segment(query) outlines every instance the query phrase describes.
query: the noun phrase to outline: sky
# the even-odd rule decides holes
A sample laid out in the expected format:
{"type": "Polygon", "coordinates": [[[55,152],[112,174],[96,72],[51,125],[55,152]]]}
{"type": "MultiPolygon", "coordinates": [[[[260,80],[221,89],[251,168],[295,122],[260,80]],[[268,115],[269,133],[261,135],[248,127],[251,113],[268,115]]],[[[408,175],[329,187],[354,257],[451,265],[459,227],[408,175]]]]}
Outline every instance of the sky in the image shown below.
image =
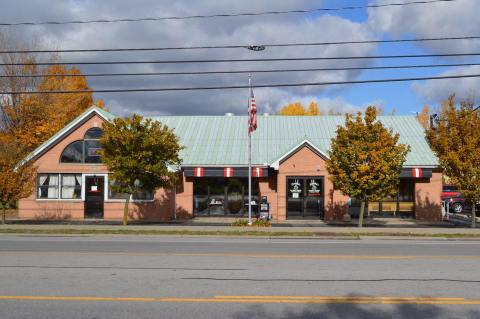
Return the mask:
{"type": "MultiPolygon", "coordinates": [[[[257,44],[270,43],[323,42],[461,36],[479,36],[478,0],[457,0],[450,2],[429,4],[297,14],[142,22],[127,23],[0,27],[0,32],[8,33],[20,41],[34,42],[46,49],[77,49],[257,44]]],[[[1,2],[0,22],[57,21],[171,16],[306,9],[406,2],[412,0],[241,0],[178,0],[174,1],[164,0],[30,0],[1,2]]],[[[480,87],[480,78],[465,79],[287,88],[256,88],[254,92],[260,113],[274,113],[287,103],[299,101],[306,105],[315,100],[322,111],[349,112],[362,111],[368,104],[382,107],[386,113],[411,114],[420,111],[425,104],[435,107],[453,92],[460,98],[475,98],[476,88],[480,87]]],[[[244,49],[230,49],[117,53],[65,53],[60,56],[62,61],[161,60],[174,59],[228,59],[310,57],[480,52],[480,40],[443,41],[394,44],[369,44],[291,47],[266,47],[265,51],[255,52],[244,49]]],[[[220,115],[225,113],[246,114],[248,90],[213,90],[208,91],[95,94],[95,98],[101,98],[115,115],[127,115],[134,112],[149,116],[162,115],[220,115]]],[[[79,66],[83,73],[190,71],[338,67],[480,62],[478,57],[464,58],[429,58],[378,60],[215,63],[173,65],[135,65],[79,66]]],[[[310,72],[253,74],[253,84],[341,81],[464,74],[480,74],[480,66],[426,69],[310,72]]],[[[246,74],[228,74],[224,75],[209,75],[88,78],[92,89],[110,89],[245,85],[249,82],[246,74]]]]}

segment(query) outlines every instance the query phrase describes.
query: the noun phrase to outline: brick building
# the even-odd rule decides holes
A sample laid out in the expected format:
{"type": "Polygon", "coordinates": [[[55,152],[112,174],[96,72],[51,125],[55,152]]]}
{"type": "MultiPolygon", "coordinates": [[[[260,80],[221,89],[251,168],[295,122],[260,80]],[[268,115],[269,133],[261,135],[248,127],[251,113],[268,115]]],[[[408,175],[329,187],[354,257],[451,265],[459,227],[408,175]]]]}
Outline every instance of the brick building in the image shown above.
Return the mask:
{"type": "MultiPolygon", "coordinates": [[[[130,208],[130,217],[136,219],[161,220],[200,216],[245,216],[248,192],[247,143],[247,116],[163,116],[154,118],[174,129],[185,149],[180,153],[183,160],[181,168],[171,168],[179,171],[179,182],[175,190],[144,191],[134,198],[130,208]]],[[[350,208],[347,204],[348,198],[332,187],[326,167],[330,142],[338,126],[344,123],[344,116],[258,116],[258,129],[252,134],[252,171],[253,209],[257,210],[260,197],[266,196],[274,220],[317,218],[328,220],[340,219],[348,208],[354,214],[357,208],[354,199],[350,208]]],[[[111,120],[116,116],[93,106],[31,153],[28,157],[38,168],[37,185],[31,196],[19,201],[19,217],[24,218],[71,218],[75,219],[92,218],[117,219],[122,218],[125,195],[113,192],[110,186],[114,183],[109,177],[108,171],[97,154],[103,123],[111,120]]],[[[380,121],[400,134],[400,142],[410,145],[411,149],[401,174],[398,196],[369,204],[369,211],[373,213],[407,216],[423,220],[441,220],[441,202],[442,174],[436,158],[427,144],[424,131],[413,116],[379,116],[380,121]]]]}

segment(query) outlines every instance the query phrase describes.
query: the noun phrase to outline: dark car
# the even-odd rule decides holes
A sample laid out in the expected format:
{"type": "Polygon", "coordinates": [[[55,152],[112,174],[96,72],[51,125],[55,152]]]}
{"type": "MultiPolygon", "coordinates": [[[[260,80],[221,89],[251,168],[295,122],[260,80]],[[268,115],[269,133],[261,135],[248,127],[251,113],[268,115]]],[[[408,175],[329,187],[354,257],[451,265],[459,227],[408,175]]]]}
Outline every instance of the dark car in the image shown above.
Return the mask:
{"type": "MultiPolygon", "coordinates": [[[[448,201],[449,207],[451,212],[458,214],[464,213],[466,211],[471,211],[471,207],[466,202],[466,200],[456,186],[452,185],[444,185],[442,191],[441,197],[443,201],[448,201]]],[[[476,216],[480,216],[480,204],[477,202],[476,209],[476,216]]]]}

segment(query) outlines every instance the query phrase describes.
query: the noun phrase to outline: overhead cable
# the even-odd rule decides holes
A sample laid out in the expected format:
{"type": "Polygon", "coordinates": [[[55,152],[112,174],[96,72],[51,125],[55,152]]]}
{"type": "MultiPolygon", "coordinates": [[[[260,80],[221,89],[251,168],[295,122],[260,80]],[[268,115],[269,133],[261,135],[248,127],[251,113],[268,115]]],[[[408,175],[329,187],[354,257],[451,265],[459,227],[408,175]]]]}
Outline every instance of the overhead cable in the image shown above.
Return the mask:
{"type": "MultiPolygon", "coordinates": [[[[244,45],[239,44],[235,45],[210,45],[188,46],[166,47],[155,47],[133,48],[108,48],[86,49],[67,49],[23,50],[4,50],[0,51],[0,54],[45,53],[72,53],[95,52],[122,52],[145,51],[159,51],[182,50],[215,49],[234,49],[251,47],[253,45],[242,44],[244,45]]],[[[323,42],[282,43],[267,43],[256,45],[258,46],[262,46],[266,48],[271,47],[285,47],[308,46],[321,46],[338,45],[361,44],[401,43],[416,42],[441,41],[460,40],[476,40],[480,39],[480,36],[458,36],[456,37],[443,37],[421,38],[413,38],[377,40],[353,40],[345,41],[323,42]]]]}
{"type": "MultiPolygon", "coordinates": [[[[16,95],[21,94],[70,94],[93,93],[117,93],[140,92],[158,92],[181,91],[217,90],[246,89],[251,88],[247,85],[233,85],[229,86],[217,86],[195,87],[144,88],[120,89],[102,89],[80,90],[66,90],[44,91],[6,91],[0,92],[0,94],[16,95]]],[[[475,78],[480,77],[480,74],[468,74],[466,75],[432,76],[422,77],[398,78],[364,80],[342,81],[320,82],[286,83],[276,84],[262,84],[252,85],[252,88],[294,87],[315,86],[337,85],[380,83],[431,80],[453,79],[468,78],[475,78]]]]}
{"type": "Polygon", "coordinates": [[[284,58],[262,58],[240,59],[215,59],[193,60],[162,60],[140,61],[113,61],[69,62],[30,62],[8,63],[0,63],[0,66],[31,66],[35,65],[39,66],[58,65],[110,65],[133,64],[174,64],[197,63],[215,63],[248,62],[266,62],[289,61],[302,61],[325,60],[346,60],[369,59],[386,59],[409,58],[445,57],[479,56],[480,56],[480,53],[477,52],[473,53],[457,53],[435,54],[419,54],[397,55],[360,56],[342,56],[320,57],[306,57],[284,58]]]}
{"type": "Polygon", "coordinates": [[[156,17],[132,18],[103,19],[89,20],[52,21],[34,22],[31,21],[25,22],[0,23],[0,26],[24,26],[47,25],[85,24],[100,23],[136,22],[147,21],[178,20],[198,19],[219,18],[234,17],[272,15],[291,14],[299,14],[323,12],[348,10],[371,9],[389,7],[395,7],[413,5],[417,5],[452,2],[457,0],[424,0],[422,1],[418,1],[378,4],[373,4],[357,6],[331,7],[308,9],[302,9],[278,11],[247,12],[241,13],[225,13],[205,15],[174,16],[156,17]]]}
{"type": "Polygon", "coordinates": [[[179,71],[173,72],[154,72],[132,73],[96,73],[74,74],[29,74],[7,75],[0,75],[0,78],[34,78],[57,77],[105,77],[128,76],[160,76],[191,75],[203,75],[226,74],[240,74],[277,73],[300,72],[313,72],[336,71],[370,70],[395,69],[437,68],[448,67],[480,66],[480,62],[478,63],[463,63],[441,64],[411,65],[380,66],[352,67],[311,68],[285,69],[262,69],[240,70],[225,70],[203,71],[187,71],[183,72],[179,71]]]}

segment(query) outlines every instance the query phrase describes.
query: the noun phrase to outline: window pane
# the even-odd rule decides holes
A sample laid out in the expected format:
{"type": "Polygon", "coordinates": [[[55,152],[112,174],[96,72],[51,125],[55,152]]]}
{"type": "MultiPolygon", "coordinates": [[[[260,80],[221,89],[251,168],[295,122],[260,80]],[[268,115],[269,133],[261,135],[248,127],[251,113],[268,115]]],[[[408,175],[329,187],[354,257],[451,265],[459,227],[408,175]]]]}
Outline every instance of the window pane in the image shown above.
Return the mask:
{"type": "Polygon", "coordinates": [[[85,133],[84,139],[100,139],[102,136],[103,132],[104,131],[100,128],[95,127],[90,129],[85,133]]]}
{"type": "Polygon", "coordinates": [[[60,162],[63,163],[82,163],[83,151],[83,141],[75,141],[66,147],[63,152],[61,156],[60,162]]]}
{"type": "Polygon", "coordinates": [[[62,174],[61,177],[62,178],[61,183],[61,198],[68,199],[77,199],[81,198],[82,180],[82,175],[80,174],[62,174]]]}
{"type": "Polygon", "coordinates": [[[113,185],[118,185],[118,183],[112,180],[109,180],[108,194],[108,198],[111,199],[127,199],[129,195],[125,193],[121,193],[116,191],[113,189],[112,188],[113,185]]]}
{"type": "Polygon", "coordinates": [[[287,184],[288,190],[288,197],[291,198],[303,198],[304,196],[304,179],[300,178],[295,178],[293,179],[288,179],[288,186],[287,184]]]}
{"type": "Polygon", "coordinates": [[[415,182],[411,179],[402,179],[400,180],[399,191],[399,201],[402,202],[414,202],[415,182]]]}
{"type": "Polygon", "coordinates": [[[85,163],[101,163],[101,157],[99,153],[100,147],[100,142],[97,140],[85,140],[85,163]]]}
{"type": "Polygon", "coordinates": [[[46,199],[54,199],[58,198],[58,174],[39,174],[38,177],[38,183],[37,198],[46,199]]]}
{"type": "Polygon", "coordinates": [[[153,200],[153,193],[152,191],[144,190],[140,190],[135,194],[133,195],[133,199],[136,200],[153,200]]]}
{"type": "Polygon", "coordinates": [[[195,178],[193,183],[194,205],[194,214],[197,216],[204,215],[208,214],[208,178],[195,178]]]}

